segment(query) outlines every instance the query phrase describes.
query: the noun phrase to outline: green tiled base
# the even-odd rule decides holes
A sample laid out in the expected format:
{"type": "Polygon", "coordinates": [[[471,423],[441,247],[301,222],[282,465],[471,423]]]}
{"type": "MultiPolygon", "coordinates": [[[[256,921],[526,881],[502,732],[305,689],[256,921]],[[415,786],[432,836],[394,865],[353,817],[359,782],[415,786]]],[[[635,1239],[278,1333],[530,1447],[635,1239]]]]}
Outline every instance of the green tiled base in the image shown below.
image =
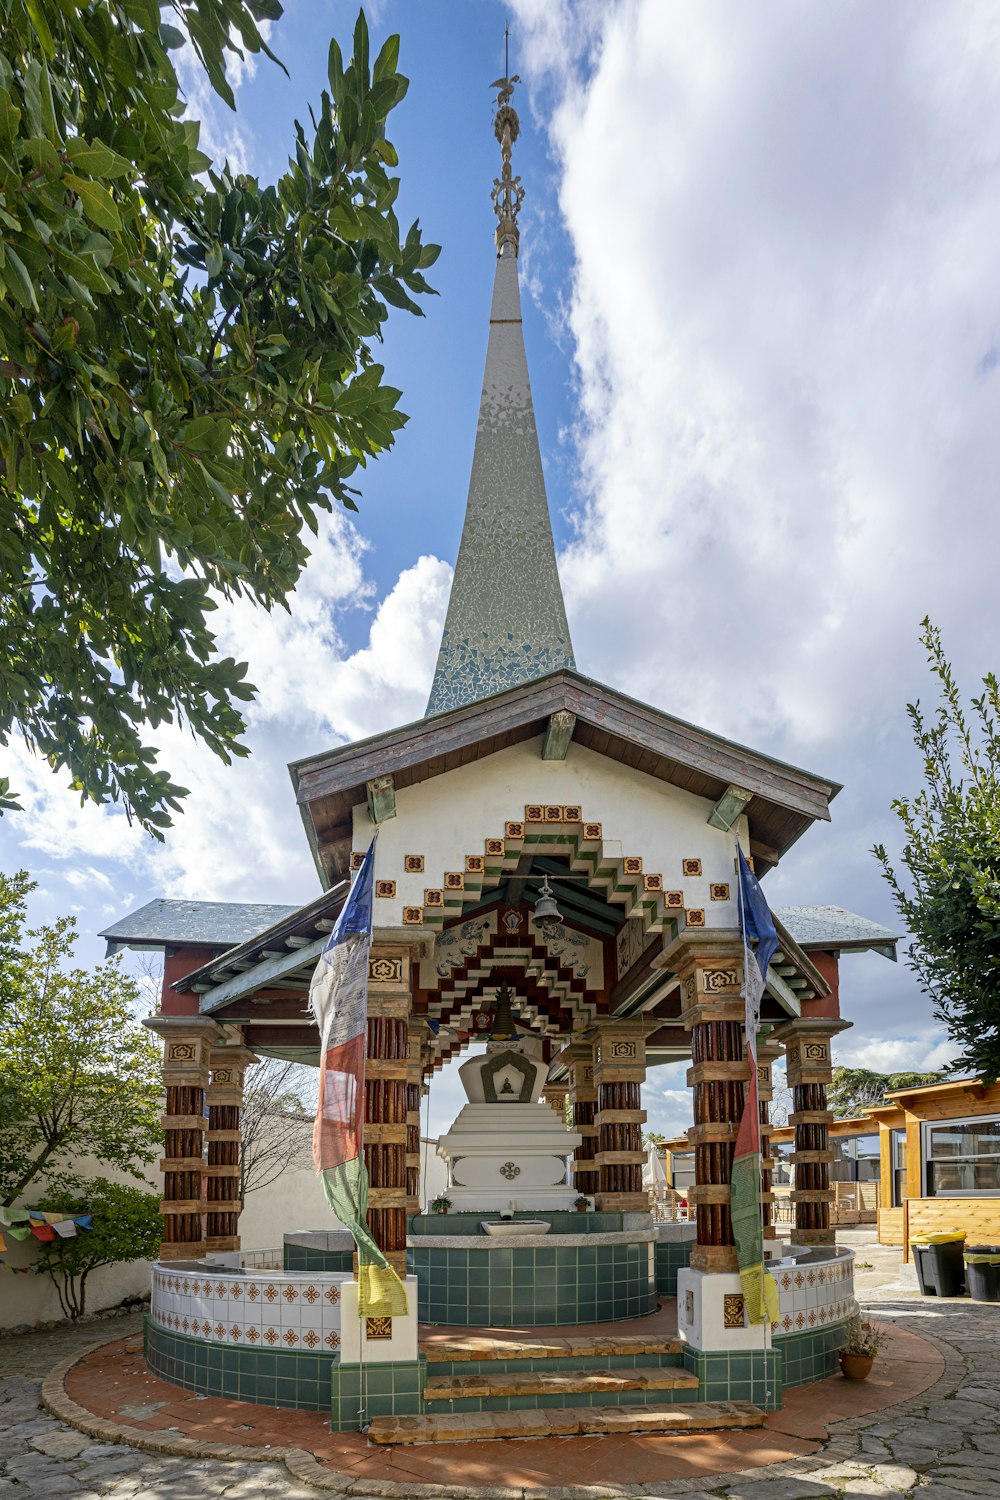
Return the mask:
{"type": "Polygon", "coordinates": [[[845,1340],[845,1323],[839,1323],[820,1330],[815,1330],[774,1338],[774,1347],[782,1355],[782,1378],[784,1387],[798,1386],[820,1380],[837,1373],[839,1366],[838,1352],[845,1340]]]}
{"type": "Polygon", "coordinates": [[[351,1274],[353,1270],[353,1251],[329,1251],[286,1242],[283,1247],[283,1269],[287,1272],[342,1273],[351,1274]]]}
{"type": "Polygon", "coordinates": [[[693,1241],[657,1241],[655,1245],[655,1265],[656,1291],[659,1296],[677,1297],[677,1275],[679,1270],[689,1265],[693,1241]]]}
{"type": "MultiPolygon", "coordinates": [[[[549,1211],[514,1213],[514,1223],[521,1219],[532,1221],[543,1220],[549,1222],[551,1234],[591,1234],[621,1231],[623,1216],[620,1212],[603,1212],[549,1211]]],[[[412,1236],[437,1235],[483,1235],[482,1220],[497,1217],[495,1212],[482,1210],[474,1212],[450,1212],[446,1214],[422,1214],[413,1216],[408,1222],[408,1234],[412,1236]]]]}
{"type": "Polygon", "coordinates": [[[146,1318],[144,1328],[144,1349],[147,1366],[160,1378],[200,1394],[287,1408],[326,1411],[330,1407],[331,1383],[340,1363],[334,1354],[252,1349],[216,1344],[167,1331],[146,1318]]]}
{"type": "Polygon", "coordinates": [[[422,1393],[426,1376],[426,1362],[422,1357],[419,1361],[377,1364],[338,1364],[332,1375],[330,1406],[332,1429],[346,1431],[359,1430],[363,1423],[377,1416],[418,1415],[423,1411],[422,1393]]]}
{"type": "Polygon", "coordinates": [[[684,1366],[699,1377],[698,1401],[742,1400],[752,1402],[763,1409],[772,1410],[780,1409],[783,1386],[780,1355],[776,1351],[706,1352],[687,1346],[684,1351],[684,1366]]]}
{"type": "Polygon", "coordinates": [[[408,1252],[408,1269],[418,1277],[418,1313],[421,1321],[442,1325],[507,1327],[582,1324],[640,1317],[654,1311],[656,1299],[651,1242],[549,1246],[535,1248],[459,1249],[412,1245],[408,1252]]]}

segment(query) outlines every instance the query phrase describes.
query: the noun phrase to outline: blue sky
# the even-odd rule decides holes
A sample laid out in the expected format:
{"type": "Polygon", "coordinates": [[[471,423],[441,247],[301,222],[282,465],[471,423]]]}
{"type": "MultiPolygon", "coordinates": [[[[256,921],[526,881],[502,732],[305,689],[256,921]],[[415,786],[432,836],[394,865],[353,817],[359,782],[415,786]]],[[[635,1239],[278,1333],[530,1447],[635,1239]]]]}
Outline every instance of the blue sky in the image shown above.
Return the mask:
{"type": "MultiPolygon", "coordinates": [[[[522,131],[515,160],[526,186],[521,263],[529,362],[567,606],[580,670],[691,721],[844,782],[830,825],[814,829],[767,880],[772,903],[832,902],[893,924],[890,897],[868,851],[875,840],[897,841],[889,801],[919,781],[904,703],[931,691],[917,639],[920,618],[933,614],[967,691],[999,661],[994,579],[1000,546],[998,393],[1000,193],[1000,17],[989,0],[936,0],[934,7],[881,7],[845,0],[537,0],[381,3],[370,14],[375,41],[398,28],[411,88],[389,131],[400,153],[401,212],[444,246],[424,319],[392,316],[383,359],[411,420],[392,453],[364,475],[360,518],[327,525],[287,618],[219,611],[220,646],[247,659],[262,694],[250,717],[251,760],[226,771],[180,733],[162,735],[163,759],[192,792],[165,848],[154,846],[113,810],[80,809],[60,777],[12,746],[9,771],[29,811],[0,825],[2,867],[27,866],[39,880],[35,917],[76,910],[86,959],[101,956],[95,933],[113,917],[161,894],[227,900],[308,900],[317,888],[284,768],[289,760],[421,715],[426,700],[464,508],[484,355],[493,258],[489,189],[498,165],[488,84],[501,73],[504,19],[510,14],[522,131]]],[[[271,38],[291,77],[263,61],[242,78],[235,118],[192,88],[192,110],[205,116],[204,144],[266,178],[281,170],[295,118],[322,90],[330,32],[349,47],[354,6],[293,0],[271,38]]],[[[872,956],[845,960],[844,1011],[856,1023],[839,1055],[886,1068],[940,1064],[949,1052],[908,970],[872,956]]],[[[680,1080],[662,1075],[646,1089],[651,1122],[670,1129],[688,1122],[680,1080]]]]}

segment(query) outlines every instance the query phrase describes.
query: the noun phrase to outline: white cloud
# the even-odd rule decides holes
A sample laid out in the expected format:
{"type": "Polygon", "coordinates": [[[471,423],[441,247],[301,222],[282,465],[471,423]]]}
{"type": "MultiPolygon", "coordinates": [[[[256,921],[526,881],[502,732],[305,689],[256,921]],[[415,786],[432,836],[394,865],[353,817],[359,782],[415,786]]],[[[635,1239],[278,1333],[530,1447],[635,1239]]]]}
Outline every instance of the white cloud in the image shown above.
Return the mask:
{"type": "MultiPolygon", "coordinates": [[[[772,901],[833,901],[891,923],[891,901],[867,850],[876,837],[898,840],[888,803],[920,778],[903,711],[906,701],[933,691],[916,641],[918,620],[930,611],[970,686],[996,662],[1000,637],[991,601],[1000,536],[995,477],[1000,467],[1000,300],[993,251],[1000,238],[1000,17],[992,4],[951,1],[907,11],[847,0],[803,6],[792,0],[626,0],[602,5],[515,0],[526,41],[522,63],[562,171],[560,201],[575,260],[569,319],[580,403],[576,435],[583,501],[576,537],[561,562],[578,661],[584,671],[690,720],[845,782],[831,830],[816,829],[767,882],[772,901]]],[[[861,959],[845,965],[844,1010],[868,1029],[930,1020],[908,972],[861,959]]]]}
{"type": "Polygon", "coordinates": [[[3,834],[17,846],[5,863],[47,855],[45,893],[56,903],[62,881],[73,891],[136,888],[145,900],[156,894],[203,899],[278,901],[307,900],[315,891],[317,878],[304,852],[303,835],[286,768],[287,761],[423,714],[444,618],[450,568],[426,555],[404,572],[373,615],[368,644],[351,654],[337,630],[346,610],[369,606],[373,592],[363,573],[363,545],[352,525],[338,513],[326,520],[288,611],[264,612],[243,601],[222,605],[212,619],[220,651],[246,661],[259,694],[247,711],[249,756],[226,766],[180,728],[158,734],[162,763],[190,793],[163,846],[129,825],[120,809],[83,804],[65,787],[65,774],[54,774],[19,742],[12,743],[11,777],[26,811],[4,822],[3,834]]]}

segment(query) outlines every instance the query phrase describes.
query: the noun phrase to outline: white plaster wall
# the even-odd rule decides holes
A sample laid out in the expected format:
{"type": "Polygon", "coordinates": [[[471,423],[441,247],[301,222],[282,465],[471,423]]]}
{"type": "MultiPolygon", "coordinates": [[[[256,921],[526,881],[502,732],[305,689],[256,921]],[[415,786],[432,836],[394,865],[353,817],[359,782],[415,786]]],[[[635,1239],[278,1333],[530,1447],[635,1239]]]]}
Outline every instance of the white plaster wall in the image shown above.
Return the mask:
{"type": "MultiPolygon", "coordinates": [[[[55,1289],[47,1276],[35,1274],[15,1274],[8,1268],[33,1266],[38,1263],[37,1244],[33,1236],[21,1242],[6,1234],[7,1247],[0,1270],[0,1331],[23,1325],[62,1321],[63,1316],[55,1289]]],[[[115,1307],[128,1297],[145,1296],[150,1289],[150,1261],[140,1260],[97,1269],[87,1277],[87,1314],[115,1307]]],[[[160,1194],[162,1180],[154,1164],[140,1181],[91,1158],[83,1158],[74,1164],[74,1173],[85,1180],[98,1177],[160,1194]]],[[[11,1207],[45,1207],[45,1188],[39,1187],[30,1191],[11,1207]]]]}
{"type": "MultiPolygon", "coordinates": [[[[641,856],[645,873],[662,873],[664,888],[684,890],[686,908],[704,908],[706,927],[736,927],[736,902],[711,902],[710,884],[728,883],[734,896],[735,835],[708,826],[712,803],[573,743],[564,762],[542,760],[540,737],[498,752],[482,760],[396,792],[396,816],[380,824],[376,855],[376,878],[396,880],[396,896],[375,900],[375,928],[401,928],[404,905],[422,905],[424,889],[442,886],[445,871],[463,871],[466,853],[481,854],[486,837],[503,837],[505,821],[523,821],[526,803],[580,804],[584,820],[601,822],[605,849],[613,855],[641,856]],[[404,871],[405,854],[424,854],[424,872],[411,874],[404,871]],[[696,879],[682,875],[682,860],[700,857],[703,873],[696,879]]],[[[354,850],[365,851],[375,830],[364,804],[354,809],[354,850]]]]}

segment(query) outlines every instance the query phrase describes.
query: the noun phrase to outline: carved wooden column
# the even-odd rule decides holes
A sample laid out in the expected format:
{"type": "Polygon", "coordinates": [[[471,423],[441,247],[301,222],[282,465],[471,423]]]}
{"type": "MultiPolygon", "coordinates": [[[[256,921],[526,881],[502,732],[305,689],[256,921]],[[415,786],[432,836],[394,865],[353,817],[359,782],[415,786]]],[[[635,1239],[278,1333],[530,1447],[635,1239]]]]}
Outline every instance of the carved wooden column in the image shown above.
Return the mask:
{"type": "Polygon", "coordinates": [[[693,1092],[694,1126],[687,1132],[695,1154],[695,1184],[687,1196],[696,1208],[697,1236],[690,1258],[691,1267],[702,1271],[727,1272],[738,1269],[730,1212],[730,1197],[733,1150],[744,1103],[744,1084],[748,1076],[743,1027],[745,1008],[740,992],[743,948],[738,932],[721,929],[682,935],[661,954],[659,965],[677,972],[683,991],[681,1020],[692,1036],[692,1064],[686,1079],[693,1092]]]}
{"type": "Polygon", "coordinates": [[[568,1094],[572,1115],[572,1129],[583,1137],[581,1144],[575,1148],[572,1166],[572,1182],[578,1193],[589,1197],[596,1194],[598,1187],[596,1103],[597,1095],[594,1079],[593,1047],[589,1041],[580,1041],[569,1044],[560,1055],[566,1064],[568,1077],[568,1094]]]}
{"type": "Polygon", "coordinates": [[[368,1225],[373,1238],[401,1278],[406,1276],[408,1087],[410,1070],[410,948],[387,943],[372,946],[369,962],[369,977],[365,1085],[364,1155],[369,1179],[368,1225]]]}
{"type": "Polygon", "coordinates": [[[773,1096],[772,1068],[774,1063],[783,1054],[783,1048],[769,1037],[758,1040],[757,1049],[757,1082],[758,1090],[762,1188],[761,1195],[763,1234],[765,1241],[776,1237],[773,1209],[775,1198],[773,1190],[773,1174],[775,1163],[771,1153],[770,1139],[773,1128],[770,1118],[770,1106],[773,1096]]]}
{"type": "Polygon", "coordinates": [[[205,1248],[207,1252],[232,1253],[240,1249],[239,1233],[241,1160],[241,1118],[245,1070],[258,1061],[254,1053],[238,1044],[211,1047],[209,1063],[210,1073],[206,1099],[207,1105],[206,1225],[205,1248]]]}
{"type": "Polygon", "coordinates": [[[159,1165],[164,1175],[163,1197],[159,1208],[163,1217],[163,1238],[159,1254],[160,1261],[199,1259],[205,1255],[205,1136],[207,1127],[206,1100],[212,1043],[221,1035],[218,1026],[207,1018],[155,1015],[144,1023],[164,1040],[163,1079],[166,1103],[163,1119],[165,1153],[159,1165]]]}
{"type": "Polygon", "coordinates": [[[830,1203],[835,1195],[830,1181],[833,1155],[829,1139],[829,1125],[834,1115],[827,1107],[827,1088],[832,1076],[831,1039],[852,1023],[834,1018],[802,1016],[783,1023],[774,1029],[772,1037],[786,1046],[788,1084],[793,1090],[793,1112],[788,1119],[796,1131],[791,1161],[795,1169],[795,1182],[791,1195],[795,1217],[795,1241],[804,1244],[828,1244],[835,1242],[835,1231],[830,1224],[830,1203]]]}
{"type": "Polygon", "coordinates": [[[427,1031],[420,1017],[409,1016],[408,1027],[406,1138],[406,1211],[409,1217],[420,1213],[420,1108],[422,1093],[424,1039],[427,1031]]]}
{"type": "Polygon", "coordinates": [[[645,1154],[642,1143],[642,1127],[647,1117],[641,1106],[641,1085],[645,1078],[645,1036],[651,1025],[644,1018],[627,1020],[603,1019],[598,1022],[598,1037],[594,1054],[594,1079],[597,1091],[597,1164],[599,1169],[597,1207],[604,1211],[648,1212],[649,1204],[642,1177],[645,1154]]]}

